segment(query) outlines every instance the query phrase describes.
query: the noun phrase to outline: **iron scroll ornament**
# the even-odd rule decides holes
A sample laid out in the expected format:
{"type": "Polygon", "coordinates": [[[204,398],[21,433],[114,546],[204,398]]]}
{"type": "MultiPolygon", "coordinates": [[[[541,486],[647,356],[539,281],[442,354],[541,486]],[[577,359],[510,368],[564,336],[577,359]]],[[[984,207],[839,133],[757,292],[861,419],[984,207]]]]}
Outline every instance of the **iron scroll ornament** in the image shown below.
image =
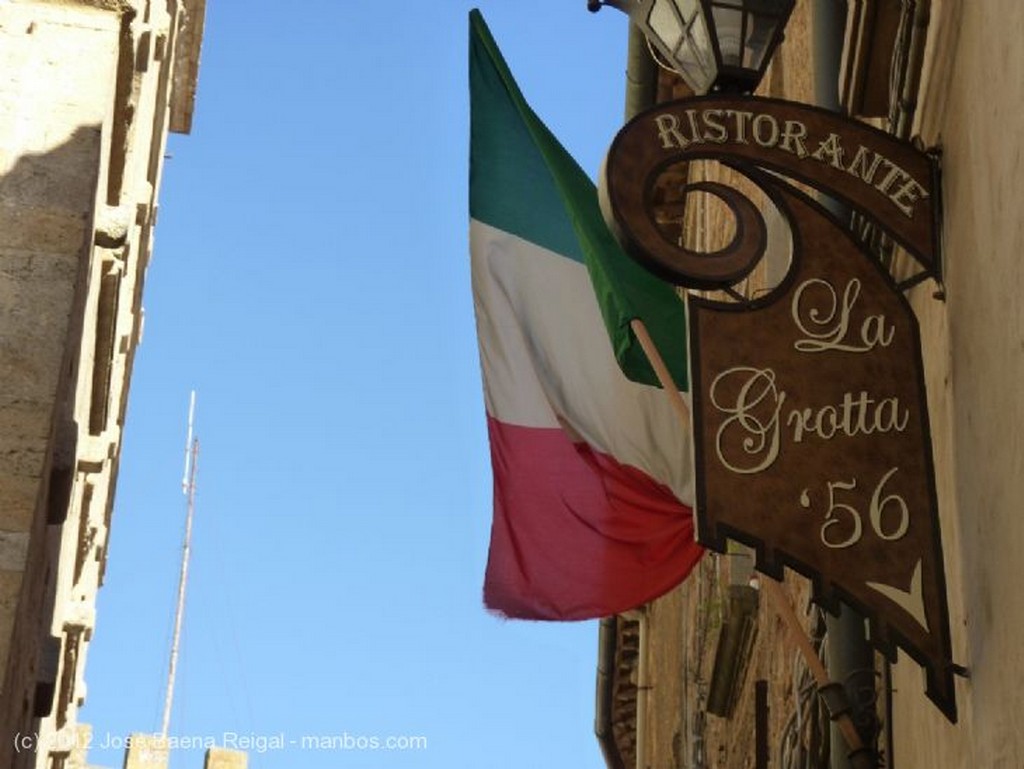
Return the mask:
{"type": "MultiPolygon", "coordinates": [[[[830,213],[776,173],[764,173],[734,154],[725,158],[769,198],[790,228],[793,256],[782,282],[755,300],[724,303],[688,294],[698,542],[723,553],[730,538],[756,549],[758,570],[780,579],[786,565],[811,579],[816,602],[835,612],[841,599],[869,618],[872,643],[892,660],[899,646],[926,669],[926,694],[952,723],[957,717],[944,564],[919,331],[915,314],[892,277],[830,213]]],[[[605,192],[618,230],[633,233],[623,244],[635,255],[645,227],[652,243],[664,249],[677,283],[702,287],[714,282],[707,255],[686,254],[656,227],[655,217],[641,205],[626,213],[616,204],[614,183],[605,192]]],[[[655,130],[646,155],[608,154],[607,178],[621,180],[623,162],[642,191],[673,161],[655,130]]],[[[862,194],[885,196],[903,218],[904,236],[920,224],[918,204],[936,194],[934,186],[906,194],[881,181],[862,194]],[[904,216],[899,206],[911,208],[911,217],[904,216]]],[[[733,244],[758,245],[747,224],[738,222],[733,244]]],[[[705,190],[721,198],[738,217],[738,191],[705,190]]],[[[707,146],[685,147],[687,161],[707,156],[707,146]]],[[[922,262],[934,254],[927,242],[917,250],[922,262]]],[[[868,186],[863,176],[848,183],[855,188],[868,186]]],[[[839,149],[843,140],[837,133],[828,146],[839,149]]],[[[878,144],[860,153],[889,151],[878,144]]]]}
{"type": "MultiPolygon", "coordinates": [[[[703,181],[680,185],[677,191],[681,217],[685,199],[689,194],[703,192],[719,199],[731,212],[735,226],[732,240],[721,249],[707,253],[689,249],[681,243],[681,238],[673,239],[662,225],[657,214],[649,215],[650,223],[636,239],[630,231],[618,226],[614,218],[608,215],[608,200],[603,187],[599,190],[605,217],[618,241],[631,256],[664,280],[686,287],[712,290],[735,284],[750,274],[765,254],[767,247],[767,229],[761,212],[751,200],[732,187],[714,181],[703,181]]],[[[644,178],[644,188],[626,196],[627,200],[641,201],[646,211],[655,211],[652,199],[664,176],[656,171],[644,178]]]]}
{"type": "MultiPolygon", "coordinates": [[[[928,277],[940,278],[940,177],[937,157],[868,125],[813,106],[773,98],[711,95],[663,103],[636,116],[619,131],[609,150],[600,179],[601,203],[607,222],[627,252],[664,278],[682,286],[705,289],[727,287],[746,273],[724,269],[726,253],[703,254],[703,261],[665,236],[654,216],[651,193],[666,168],[693,160],[712,159],[741,168],[760,168],[809,185],[842,202],[882,228],[918,262],[922,270],[904,285],[910,285],[928,277]]],[[[727,250],[756,247],[756,231],[739,231],[727,250]]],[[[742,206],[734,197],[713,192],[735,212],[742,206]]]]}

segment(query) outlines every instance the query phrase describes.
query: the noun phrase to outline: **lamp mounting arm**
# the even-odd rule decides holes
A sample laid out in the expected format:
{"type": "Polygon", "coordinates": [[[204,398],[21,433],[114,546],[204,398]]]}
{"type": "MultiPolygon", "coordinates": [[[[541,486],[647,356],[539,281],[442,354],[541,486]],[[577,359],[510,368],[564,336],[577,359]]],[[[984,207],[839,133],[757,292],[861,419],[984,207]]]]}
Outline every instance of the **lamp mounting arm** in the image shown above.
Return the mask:
{"type": "Polygon", "coordinates": [[[636,0],[587,0],[587,10],[593,13],[600,11],[602,7],[609,6],[629,15],[636,5],[636,0]]]}

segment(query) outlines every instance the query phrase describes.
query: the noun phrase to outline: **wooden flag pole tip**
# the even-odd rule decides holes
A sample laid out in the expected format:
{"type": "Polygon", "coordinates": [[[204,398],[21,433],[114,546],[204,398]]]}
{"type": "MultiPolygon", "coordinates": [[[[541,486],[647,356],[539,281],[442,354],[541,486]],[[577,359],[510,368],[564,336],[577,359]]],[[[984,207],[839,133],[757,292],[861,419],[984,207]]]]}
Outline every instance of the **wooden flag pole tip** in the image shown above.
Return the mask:
{"type": "Polygon", "coordinates": [[[670,403],[678,418],[682,427],[688,431],[690,427],[690,413],[680,393],[668,368],[656,347],[644,323],[640,319],[636,318],[630,321],[630,327],[654,370],[659,382],[668,396],[670,403]]]}

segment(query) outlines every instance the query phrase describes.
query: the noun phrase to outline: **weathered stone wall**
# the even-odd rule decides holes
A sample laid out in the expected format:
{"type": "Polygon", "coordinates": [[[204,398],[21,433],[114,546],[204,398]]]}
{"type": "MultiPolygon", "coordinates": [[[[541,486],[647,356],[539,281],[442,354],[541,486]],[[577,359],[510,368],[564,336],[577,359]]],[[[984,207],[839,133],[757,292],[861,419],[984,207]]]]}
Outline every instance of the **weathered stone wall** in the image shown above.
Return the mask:
{"type": "MultiPolygon", "coordinates": [[[[0,266],[2,307],[0,362],[4,383],[0,404],[0,488],[4,533],[8,552],[0,573],[0,670],[5,670],[2,724],[30,726],[30,719],[52,706],[59,679],[61,642],[49,641],[55,598],[51,554],[60,541],[59,529],[66,514],[66,490],[73,468],[77,430],[67,423],[66,399],[73,387],[79,363],[79,346],[73,342],[83,334],[85,297],[91,250],[93,215],[103,147],[102,125],[106,122],[116,64],[116,20],[98,11],[11,4],[0,6],[0,65],[9,76],[0,85],[0,266]],[[68,60],[52,55],[51,51],[67,51],[68,60]],[[14,542],[19,543],[17,559],[10,553],[14,542]]],[[[21,729],[5,730],[0,762],[11,747],[10,736],[21,729]]],[[[17,760],[26,767],[34,760],[35,745],[25,745],[28,752],[17,760]]]]}
{"type": "Polygon", "coordinates": [[[131,365],[141,329],[141,290],[150,248],[169,115],[173,108],[190,110],[195,87],[174,105],[175,52],[182,49],[194,74],[199,40],[176,48],[176,29],[194,2],[21,2],[0,3],[0,196],[0,502],[0,767],[57,767],[79,758],[77,712],[85,697],[84,668],[94,623],[95,596],[102,579],[131,365]],[[13,734],[33,735],[15,748],[13,734]]]}
{"type": "Polygon", "coordinates": [[[113,78],[116,48],[95,44],[116,31],[104,14],[84,13],[82,26],[67,28],[53,23],[55,15],[20,5],[6,5],[0,9],[0,68],[11,76],[0,82],[0,255],[3,280],[0,286],[0,363],[5,381],[0,402],[0,428],[4,449],[0,459],[0,520],[7,546],[0,581],[4,612],[0,622],[0,662],[6,662],[11,636],[13,609],[17,605],[36,505],[46,465],[58,384],[68,379],[63,365],[70,331],[81,329],[81,282],[90,253],[93,208],[101,153],[101,129],[106,111],[105,91],[113,78]],[[65,48],[85,66],[63,66],[40,52],[65,48]],[[12,552],[14,541],[20,542],[18,560],[12,552]]]}

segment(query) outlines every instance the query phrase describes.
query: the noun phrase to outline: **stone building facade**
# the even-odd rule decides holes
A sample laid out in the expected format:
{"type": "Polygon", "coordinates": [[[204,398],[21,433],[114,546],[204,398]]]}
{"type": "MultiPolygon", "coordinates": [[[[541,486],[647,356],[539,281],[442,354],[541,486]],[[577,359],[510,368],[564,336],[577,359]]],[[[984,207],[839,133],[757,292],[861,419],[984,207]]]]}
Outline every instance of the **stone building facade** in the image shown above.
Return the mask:
{"type": "MultiPolygon", "coordinates": [[[[1024,162],[1019,140],[1024,134],[1024,53],[1017,42],[1024,29],[1024,6],[1011,0],[971,3],[955,0],[846,0],[800,0],[761,93],[814,103],[815,25],[836,8],[843,27],[837,91],[844,111],[896,135],[941,150],[943,187],[942,281],[928,280],[905,291],[920,324],[942,530],[954,662],[967,669],[956,681],[958,721],[951,724],[926,697],[923,669],[902,651],[894,665],[875,655],[865,681],[846,680],[854,697],[860,689],[874,702],[878,721],[863,725],[880,752],[882,767],[1024,767],[1024,733],[1014,725],[1024,705],[1024,613],[1016,576],[1024,532],[1019,500],[1024,496],[1024,304],[1014,293],[1024,287],[1024,200],[1019,191],[1024,162]]],[[[780,769],[832,766],[828,723],[815,700],[813,681],[763,594],[751,605],[734,600],[745,555],[709,556],[683,585],[657,601],[603,625],[598,678],[597,731],[610,767],[721,769],[767,766],[780,769]],[[715,696],[724,679],[730,691],[724,701],[715,696]]],[[[824,620],[810,602],[807,581],[790,572],[786,587],[809,635],[827,658],[830,644],[824,620]]],[[[871,236],[876,255],[897,278],[908,275],[909,257],[883,238],[871,236]]],[[[693,214],[692,230],[705,248],[724,227],[712,211],[693,214]]],[[[673,81],[662,75],[659,101],[683,95],[673,81]]]]}
{"type": "Polygon", "coordinates": [[[0,662],[0,766],[57,768],[82,764],[81,744],[87,731],[77,723],[77,712],[86,695],[84,669],[95,620],[95,594],[102,583],[132,363],[143,332],[142,289],[157,217],[157,202],[168,130],[187,134],[191,127],[205,0],[9,0],[0,3],[0,266],[0,662]]]}

